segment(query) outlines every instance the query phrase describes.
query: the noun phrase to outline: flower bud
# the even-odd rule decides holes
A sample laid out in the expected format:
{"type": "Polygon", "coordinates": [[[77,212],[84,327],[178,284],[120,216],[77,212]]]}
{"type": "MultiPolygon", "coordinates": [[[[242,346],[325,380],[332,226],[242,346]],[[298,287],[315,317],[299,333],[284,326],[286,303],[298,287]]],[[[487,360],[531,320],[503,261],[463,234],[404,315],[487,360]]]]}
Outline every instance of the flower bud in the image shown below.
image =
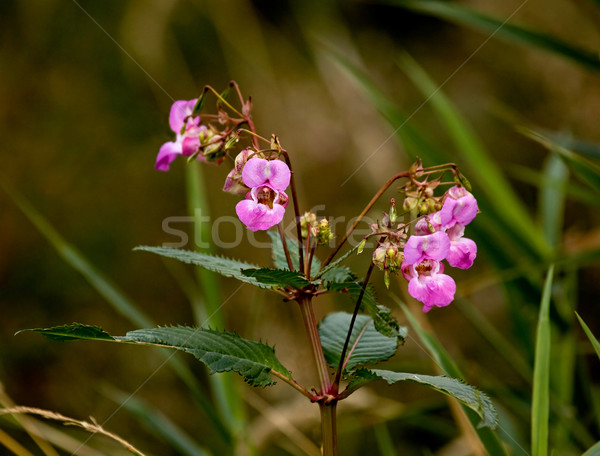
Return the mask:
{"type": "Polygon", "coordinates": [[[313,228],[316,227],[316,214],[309,212],[305,212],[300,218],[301,233],[303,238],[306,239],[309,234],[309,229],[311,230],[311,234],[314,234],[313,228]]]}
{"type": "Polygon", "coordinates": [[[392,198],[390,202],[390,207],[389,220],[392,225],[396,223],[397,217],[396,207],[396,203],[394,198],[392,198]]]}
{"type": "Polygon", "coordinates": [[[362,253],[365,247],[367,242],[367,238],[364,238],[359,244],[357,250],[357,254],[358,254],[362,253]]]}
{"type": "Polygon", "coordinates": [[[328,244],[333,237],[334,236],[330,228],[328,219],[323,218],[318,223],[317,228],[317,232],[316,236],[318,245],[323,245],[328,244]]]}

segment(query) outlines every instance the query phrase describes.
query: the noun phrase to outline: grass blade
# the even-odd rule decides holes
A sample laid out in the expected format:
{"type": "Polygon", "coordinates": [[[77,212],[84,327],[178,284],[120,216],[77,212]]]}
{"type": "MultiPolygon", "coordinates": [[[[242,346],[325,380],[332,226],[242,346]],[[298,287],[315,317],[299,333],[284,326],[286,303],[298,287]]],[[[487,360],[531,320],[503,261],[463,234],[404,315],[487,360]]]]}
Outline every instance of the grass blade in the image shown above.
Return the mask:
{"type": "Polygon", "coordinates": [[[581,326],[591,343],[596,353],[600,360],[600,343],[598,340],[591,331],[587,324],[584,321],[579,315],[576,311],[575,314],[581,326]]]}
{"type": "Polygon", "coordinates": [[[548,456],[548,451],[549,401],[549,385],[550,365],[551,343],[551,325],[549,316],[550,310],[550,303],[554,266],[551,266],[548,271],[542,296],[537,329],[534,371],[533,393],[531,418],[532,420],[531,437],[532,441],[532,456],[548,456]]]}
{"type": "Polygon", "coordinates": [[[565,58],[594,71],[600,71],[600,60],[596,52],[589,51],[566,42],[549,35],[508,23],[507,20],[500,20],[471,10],[446,1],[416,0],[389,0],[392,4],[422,13],[429,14],[456,24],[469,27],[498,38],[521,45],[540,49],[565,58]]]}

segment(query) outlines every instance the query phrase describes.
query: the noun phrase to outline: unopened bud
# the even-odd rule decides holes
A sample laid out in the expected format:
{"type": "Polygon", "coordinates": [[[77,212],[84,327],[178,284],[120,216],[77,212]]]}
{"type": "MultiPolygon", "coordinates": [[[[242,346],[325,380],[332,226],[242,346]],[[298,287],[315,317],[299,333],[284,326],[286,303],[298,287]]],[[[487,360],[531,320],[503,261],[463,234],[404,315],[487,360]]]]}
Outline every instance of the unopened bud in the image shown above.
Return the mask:
{"type": "Polygon", "coordinates": [[[357,250],[357,254],[358,254],[362,253],[365,247],[367,242],[367,238],[364,238],[359,244],[357,250]]]}
{"type": "Polygon", "coordinates": [[[470,192],[472,191],[472,188],[470,182],[462,173],[458,172],[457,173],[454,180],[460,185],[470,192]]]}
{"type": "Polygon", "coordinates": [[[396,203],[394,198],[392,198],[390,204],[390,209],[389,218],[390,222],[392,225],[396,223],[397,217],[396,207],[396,203]]]}

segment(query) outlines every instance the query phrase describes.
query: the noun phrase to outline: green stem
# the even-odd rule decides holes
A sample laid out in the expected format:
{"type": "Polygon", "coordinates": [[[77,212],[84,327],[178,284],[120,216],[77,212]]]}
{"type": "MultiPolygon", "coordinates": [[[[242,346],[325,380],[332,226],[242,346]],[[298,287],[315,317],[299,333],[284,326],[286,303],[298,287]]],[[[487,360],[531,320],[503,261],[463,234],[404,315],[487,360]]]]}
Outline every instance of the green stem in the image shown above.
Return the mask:
{"type": "Polygon", "coordinates": [[[324,356],[316,321],[310,296],[303,296],[298,299],[298,301],[307,333],[310,343],[317,370],[320,386],[320,394],[324,394],[328,393],[331,385],[328,366],[324,356]]]}
{"type": "Polygon", "coordinates": [[[322,452],[323,456],[338,456],[337,439],[336,413],[337,403],[338,402],[334,401],[329,403],[319,403],[320,409],[323,445],[322,443],[322,452]]]}

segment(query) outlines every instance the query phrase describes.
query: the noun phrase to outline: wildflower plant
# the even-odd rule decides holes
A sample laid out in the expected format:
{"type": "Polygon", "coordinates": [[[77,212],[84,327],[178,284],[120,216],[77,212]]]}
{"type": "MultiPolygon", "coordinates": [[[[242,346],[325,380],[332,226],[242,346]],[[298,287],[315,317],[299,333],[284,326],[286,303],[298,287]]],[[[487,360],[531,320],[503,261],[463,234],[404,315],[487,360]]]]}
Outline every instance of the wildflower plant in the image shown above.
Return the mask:
{"type": "Polygon", "coordinates": [[[55,340],[98,340],[169,347],[191,354],[208,367],[211,373],[236,372],[250,385],[264,387],[281,380],[320,407],[323,455],[337,455],[336,407],[339,401],[347,399],[358,389],[375,380],[383,380],[390,384],[407,381],[423,385],[452,397],[478,414],[484,427],[494,428],[496,421],[494,406],[486,395],[459,380],[448,377],[375,369],[374,365],[392,357],[405,340],[406,330],[395,321],[389,308],[379,303],[369,285],[375,266],[383,272],[383,281],[389,289],[392,275],[407,281],[408,293],[423,304],[423,312],[448,305],[454,300],[456,285],[444,262],[451,267],[466,269],[472,266],[477,250],[475,242],[464,236],[465,228],[478,214],[477,201],[470,192],[470,184],[453,163],[424,168],[419,159],[407,170],[392,176],[373,197],[346,232],[337,239],[327,219],[319,220],[313,212],[302,212],[297,195],[291,159],[276,135],[266,138],[258,133],[253,122],[251,98],[244,99],[236,83],[232,82],[223,94],[207,86],[198,99],[176,101],[171,108],[169,123],[176,139],[162,145],[156,158],[155,169],[168,172],[171,163],[179,157],[232,168],[225,178],[223,190],[241,198],[235,205],[235,213],[249,231],[270,231],[274,267],[264,267],[236,260],[193,251],[161,247],[140,247],[136,249],[193,264],[280,295],[287,302],[295,302],[298,306],[316,370],[315,385],[301,385],[282,361],[277,358],[274,348],[262,342],[247,340],[232,332],[184,326],[141,329],[129,332],[124,336],[112,336],[98,327],[78,324],[33,330],[55,340]],[[402,204],[391,199],[389,209],[359,244],[338,256],[350,236],[386,191],[397,181],[401,181],[402,204]],[[352,299],[355,307],[349,312],[331,313],[318,323],[314,311],[316,298],[325,293],[344,293],[352,299]],[[363,253],[370,239],[376,243],[363,279],[343,264],[350,255],[363,253]],[[287,237],[281,223],[287,211],[295,218],[296,239],[287,237]],[[204,113],[205,100],[212,94],[217,99],[215,112],[204,113]],[[238,101],[231,104],[226,97],[233,89],[238,101]]]}

